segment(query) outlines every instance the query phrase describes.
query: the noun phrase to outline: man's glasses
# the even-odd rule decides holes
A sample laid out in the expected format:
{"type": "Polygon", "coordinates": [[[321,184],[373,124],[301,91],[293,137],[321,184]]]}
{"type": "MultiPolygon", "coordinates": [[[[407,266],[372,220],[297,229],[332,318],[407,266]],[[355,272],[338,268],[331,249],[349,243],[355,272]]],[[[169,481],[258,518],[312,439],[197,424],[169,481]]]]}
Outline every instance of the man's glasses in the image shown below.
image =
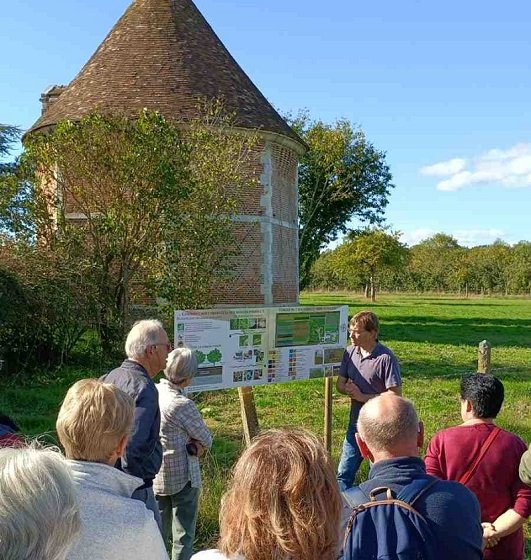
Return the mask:
{"type": "Polygon", "coordinates": [[[161,346],[166,347],[167,350],[170,351],[174,348],[172,343],[170,342],[166,343],[157,343],[152,345],[152,347],[156,348],[157,346],[161,346]]]}

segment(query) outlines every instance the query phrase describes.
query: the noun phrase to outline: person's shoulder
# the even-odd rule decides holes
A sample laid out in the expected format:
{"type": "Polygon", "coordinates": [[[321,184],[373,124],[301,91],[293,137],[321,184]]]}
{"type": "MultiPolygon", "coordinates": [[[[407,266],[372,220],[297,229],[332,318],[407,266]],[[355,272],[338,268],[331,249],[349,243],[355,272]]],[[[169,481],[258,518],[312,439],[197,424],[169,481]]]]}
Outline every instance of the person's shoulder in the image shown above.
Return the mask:
{"type": "Polygon", "coordinates": [[[373,355],[390,356],[388,357],[396,359],[395,355],[390,348],[386,346],[379,341],[378,341],[374,349],[373,350],[373,355]]]}
{"type": "Polygon", "coordinates": [[[455,426],[450,426],[442,429],[438,431],[432,436],[431,441],[436,440],[436,441],[440,440],[444,440],[446,438],[450,436],[459,435],[459,434],[463,435],[465,432],[462,425],[457,425],[455,426]]]}
{"type": "Polygon", "coordinates": [[[522,450],[523,454],[527,448],[527,446],[523,439],[516,434],[507,430],[500,428],[499,434],[509,443],[522,450]]]}
{"type": "Polygon", "coordinates": [[[464,507],[469,508],[479,509],[479,503],[475,495],[465,486],[456,481],[443,480],[437,479],[426,496],[426,500],[432,498],[437,503],[445,508],[459,510],[464,507]]]}

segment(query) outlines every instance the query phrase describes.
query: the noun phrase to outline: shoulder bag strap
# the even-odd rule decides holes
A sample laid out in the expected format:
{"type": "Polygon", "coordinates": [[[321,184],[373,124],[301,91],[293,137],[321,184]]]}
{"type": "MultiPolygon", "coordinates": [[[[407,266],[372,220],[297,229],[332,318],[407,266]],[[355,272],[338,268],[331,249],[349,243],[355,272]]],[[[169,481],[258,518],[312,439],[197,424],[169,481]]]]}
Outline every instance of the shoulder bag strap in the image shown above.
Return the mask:
{"type": "Polygon", "coordinates": [[[498,427],[494,427],[487,438],[484,442],[479,452],[471,466],[468,469],[458,480],[459,483],[466,485],[474,474],[479,464],[491,445],[498,434],[502,430],[498,427]]]}

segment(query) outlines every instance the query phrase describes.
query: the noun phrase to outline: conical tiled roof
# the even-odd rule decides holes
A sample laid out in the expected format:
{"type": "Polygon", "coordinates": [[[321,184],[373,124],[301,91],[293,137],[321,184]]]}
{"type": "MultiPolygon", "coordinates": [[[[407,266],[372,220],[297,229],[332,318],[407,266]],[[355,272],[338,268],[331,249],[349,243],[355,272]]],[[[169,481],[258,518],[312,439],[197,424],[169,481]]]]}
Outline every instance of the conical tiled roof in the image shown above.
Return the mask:
{"type": "Polygon", "coordinates": [[[135,116],[143,107],[159,111],[168,118],[189,118],[196,113],[198,99],[222,98],[228,111],[236,114],[236,125],[246,128],[258,128],[283,135],[301,143],[300,139],[274,109],[232,57],[191,0],[134,0],[97,50],[76,77],[59,97],[45,109],[44,113],[33,126],[31,131],[56,123],[64,119],[76,120],[92,110],[127,112],[135,116]]]}

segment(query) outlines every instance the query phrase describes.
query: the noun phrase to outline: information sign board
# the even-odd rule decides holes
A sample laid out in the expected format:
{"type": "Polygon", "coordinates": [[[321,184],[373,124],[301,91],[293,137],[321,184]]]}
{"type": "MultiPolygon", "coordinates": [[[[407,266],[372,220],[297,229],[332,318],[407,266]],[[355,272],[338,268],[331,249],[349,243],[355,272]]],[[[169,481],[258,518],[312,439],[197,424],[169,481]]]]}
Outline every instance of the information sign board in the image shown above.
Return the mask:
{"type": "Polygon", "coordinates": [[[175,346],[187,346],[195,350],[199,364],[199,371],[187,391],[200,391],[266,384],[336,375],[339,369],[346,341],[348,314],[348,306],[326,307],[265,307],[175,311],[175,346]]]}

